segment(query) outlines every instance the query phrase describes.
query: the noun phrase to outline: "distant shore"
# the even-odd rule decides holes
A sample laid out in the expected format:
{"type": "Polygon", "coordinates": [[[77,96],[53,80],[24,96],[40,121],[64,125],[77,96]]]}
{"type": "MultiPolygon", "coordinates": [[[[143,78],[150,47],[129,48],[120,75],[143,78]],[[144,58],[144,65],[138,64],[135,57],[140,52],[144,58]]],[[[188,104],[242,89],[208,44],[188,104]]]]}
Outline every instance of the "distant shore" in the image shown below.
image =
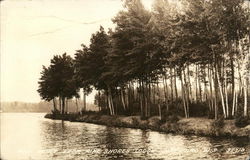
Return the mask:
{"type": "Polygon", "coordinates": [[[157,116],[152,117],[147,120],[141,120],[139,116],[114,116],[94,114],[79,115],[73,114],[60,115],[46,114],[44,118],[59,120],[64,120],[74,122],[83,122],[118,127],[132,128],[141,129],[148,129],[168,133],[184,134],[185,135],[189,134],[194,135],[204,136],[219,137],[248,137],[250,140],[250,124],[245,127],[241,128],[236,127],[233,120],[224,120],[224,126],[220,128],[213,127],[213,120],[204,118],[183,118],[176,122],[169,122],[161,123],[160,118],[157,116]]]}

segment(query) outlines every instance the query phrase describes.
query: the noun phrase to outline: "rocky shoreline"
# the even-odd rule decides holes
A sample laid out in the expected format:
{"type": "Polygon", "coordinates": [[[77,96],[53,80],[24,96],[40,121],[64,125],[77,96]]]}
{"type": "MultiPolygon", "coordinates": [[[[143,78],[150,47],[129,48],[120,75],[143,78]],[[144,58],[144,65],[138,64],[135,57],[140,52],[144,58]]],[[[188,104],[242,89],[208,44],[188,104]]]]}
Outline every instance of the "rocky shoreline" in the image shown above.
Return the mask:
{"type": "Polygon", "coordinates": [[[248,137],[250,140],[250,124],[245,127],[241,128],[236,127],[233,120],[224,120],[224,124],[223,127],[214,127],[213,122],[215,121],[211,119],[201,118],[183,118],[176,122],[168,122],[162,123],[159,117],[155,116],[150,118],[147,120],[141,120],[139,116],[114,116],[95,114],[78,115],[74,114],[56,115],[50,114],[46,114],[45,117],[46,118],[58,120],[64,120],[74,122],[83,122],[104,125],[118,127],[132,128],[141,129],[148,129],[168,133],[185,134],[183,135],[189,134],[202,136],[225,137],[248,137]]]}

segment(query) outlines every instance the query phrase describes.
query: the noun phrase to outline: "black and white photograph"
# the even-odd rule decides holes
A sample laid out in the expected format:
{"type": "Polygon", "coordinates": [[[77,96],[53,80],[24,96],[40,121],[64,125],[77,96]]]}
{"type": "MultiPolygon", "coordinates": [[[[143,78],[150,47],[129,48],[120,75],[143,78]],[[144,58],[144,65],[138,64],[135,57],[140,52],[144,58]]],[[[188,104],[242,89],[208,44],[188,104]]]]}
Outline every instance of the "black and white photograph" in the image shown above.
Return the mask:
{"type": "Polygon", "coordinates": [[[0,0],[0,146],[0,160],[250,160],[250,0],[0,0]]]}

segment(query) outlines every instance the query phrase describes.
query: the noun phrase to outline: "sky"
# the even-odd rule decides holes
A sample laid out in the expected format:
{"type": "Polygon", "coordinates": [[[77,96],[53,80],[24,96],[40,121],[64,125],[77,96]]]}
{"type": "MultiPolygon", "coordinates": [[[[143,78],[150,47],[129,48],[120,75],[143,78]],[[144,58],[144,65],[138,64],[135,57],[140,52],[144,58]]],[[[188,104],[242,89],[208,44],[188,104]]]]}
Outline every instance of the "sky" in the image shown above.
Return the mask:
{"type": "MultiPolygon", "coordinates": [[[[73,57],[75,50],[80,49],[82,44],[88,45],[92,33],[95,33],[101,25],[106,29],[115,27],[111,20],[122,8],[122,0],[6,0],[0,2],[1,8],[0,12],[1,24],[0,32],[1,64],[1,84],[0,88],[1,90],[0,101],[7,101],[38,102],[41,100],[37,91],[38,87],[38,82],[42,69],[42,65],[48,66],[53,55],[61,54],[65,52],[73,57]]],[[[149,10],[153,0],[142,0],[142,1],[149,10]]],[[[94,93],[86,98],[89,103],[93,102],[94,93]]]]}

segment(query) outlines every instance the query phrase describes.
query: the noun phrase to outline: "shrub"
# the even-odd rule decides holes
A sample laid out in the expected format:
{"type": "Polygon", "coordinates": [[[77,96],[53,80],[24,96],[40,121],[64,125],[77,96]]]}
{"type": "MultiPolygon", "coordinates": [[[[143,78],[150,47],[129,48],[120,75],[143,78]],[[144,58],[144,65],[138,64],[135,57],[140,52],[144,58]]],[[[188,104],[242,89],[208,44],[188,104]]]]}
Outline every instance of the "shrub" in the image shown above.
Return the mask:
{"type": "Polygon", "coordinates": [[[59,115],[60,113],[61,112],[57,109],[55,110],[51,110],[52,114],[55,115],[59,115]]]}
{"type": "Polygon", "coordinates": [[[208,114],[208,119],[214,119],[215,115],[214,111],[209,111],[208,109],[207,116],[208,114]]]}
{"type": "Polygon", "coordinates": [[[68,114],[68,120],[72,121],[76,120],[79,116],[78,114],[74,113],[70,114],[68,114]]]}
{"type": "Polygon", "coordinates": [[[164,121],[172,123],[177,123],[175,122],[179,121],[179,117],[177,117],[181,115],[180,114],[177,108],[173,108],[171,107],[169,111],[168,110],[163,118],[163,122],[164,121]]]}
{"type": "Polygon", "coordinates": [[[166,121],[166,117],[162,117],[159,122],[160,124],[160,125],[165,123],[166,121]]]}
{"type": "Polygon", "coordinates": [[[179,121],[179,117],[175,114],[168,116],[166,120],[167,121],[171,123],[175,123],[179,121]]]}
{"type": "Polygon", "coordinates": [[[90,111],[92,110],[86,111],[82,109],[81,112],[82,115],[92,115],[101,114],[99,112],[95,111],[90,111]]]}
{"type": "Polygon", "coordinates": [[[117,116],[112,116],[112,117],[109,121],[110,123],[109,124],[110,126],[114,126],[123,127],[124,124],[121,119],[117,116]]]}
{"type": "Polygon", "coordinates": [[[174,114],[178,116],[185,116],[184,113],[183,104],[182,99],[178,99],[171,104],[169,104],[169,113],[173,115],[174,114]]]}
{"type": "Polygon", "coordinates": [[[134,126],[138,126],[139,124],[139,122],[137,118],[136,117],[132,117],[132,123],[134,126]]]}
{"type": "Polygon", "coordinates": [[[206,116],[209,110],[208,106],[206,102],[199,102],[193,103],[195,102],[191,103],[190,104],[190,109],[189,114],[190,112],[190,117],[202,117],[206,116]]]}
{"type": "Polygon", "coordinates": [[[145,116],[140,116],[140,119],[143,120],[147,120],[149,118],[145,116]]]}
{"type": "Polygon", "coordinates": [[[152,129],[159,129],[160,125],[162,124],[161,120],[157,117],[151,117],[148,121],[148,126],[152,129]]]}
{"type": "Polygon", "coordinates": [[[223,126],[225,125],[223,116],[218,116],[220,117],[212,122],[212,127],[214,131],[216,134],[217,136],[219,133],[221,128],[225,127],[223,126]]]}
{"type": "Polygon", "coordinates": [[[245,117],[244,117],[242,112],[237,112],[235,120],[235,126],[237,127],[242,128],[250,124],[249,121],[250,121],[249,118],[245,117]]]}

